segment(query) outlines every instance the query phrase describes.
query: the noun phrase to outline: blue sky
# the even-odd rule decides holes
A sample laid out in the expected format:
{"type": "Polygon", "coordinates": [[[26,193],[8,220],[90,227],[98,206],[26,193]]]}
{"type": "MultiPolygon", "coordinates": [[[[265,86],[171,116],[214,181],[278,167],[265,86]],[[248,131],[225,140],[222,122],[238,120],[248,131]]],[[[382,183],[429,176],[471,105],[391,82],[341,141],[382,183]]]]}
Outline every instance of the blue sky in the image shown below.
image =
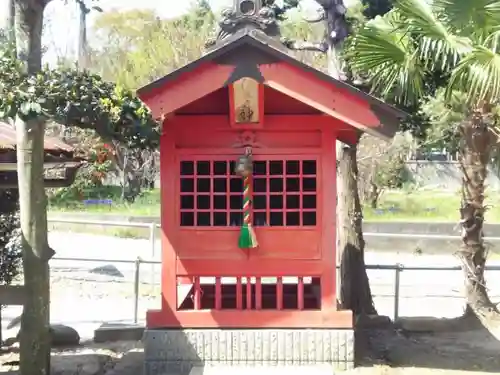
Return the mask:
{"type": "MultiPolygon", "coordinates": [[[[58,56],[63,56],[71,58],[76,55],[78,28],[78,12],[76,4],[70,0],[69,1],[59,0],[53,0],[47,7],[45,15],[45,31],[43,43],[49,49],[43,60],[50,63],[56,61],[58,56]]],[[[105,11],[116,10],[149,9],[156,11],[162,17],[168,18],[178,16],[185,12],[190,6],[191,0],[99,0],[95,2],[105,11]]],[[[209,0],[212,7],[216,11],[225,6],[230,6],[234,0],[209,0]]],[[[317,4],[312,0],[303,0],[303,9],[317,8],[317,4]]],[[[96,14],[89,14],[89,29],[91,29],[96,14]]],[[[87,4],[91,4],[91,0],[87,0],[87,4]]],[[[89,35],[90,42],[92,36],[89,35]]]]}

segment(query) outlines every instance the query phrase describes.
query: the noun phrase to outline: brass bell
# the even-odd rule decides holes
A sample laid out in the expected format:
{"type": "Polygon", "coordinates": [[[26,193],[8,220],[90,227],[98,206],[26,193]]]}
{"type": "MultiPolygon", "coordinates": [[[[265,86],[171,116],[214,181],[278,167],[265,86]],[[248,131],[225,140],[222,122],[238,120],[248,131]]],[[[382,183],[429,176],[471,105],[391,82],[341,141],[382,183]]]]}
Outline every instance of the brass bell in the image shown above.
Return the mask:
{"type": "Polygon", "coordinates": [[[247,149],[244,156],[241,156],[237,159],[235,167],[235,172],[236,174],[241,176],[246,177],[252,174],[253,170],[253,163],[251,151],[247,149]]]}

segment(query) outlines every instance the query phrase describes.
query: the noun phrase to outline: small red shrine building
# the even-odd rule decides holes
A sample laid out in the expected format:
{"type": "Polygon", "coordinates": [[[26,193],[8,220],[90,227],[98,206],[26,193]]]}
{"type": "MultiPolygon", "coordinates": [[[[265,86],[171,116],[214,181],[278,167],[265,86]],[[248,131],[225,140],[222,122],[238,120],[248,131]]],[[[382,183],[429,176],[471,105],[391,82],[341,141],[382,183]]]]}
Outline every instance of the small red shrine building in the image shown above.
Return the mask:
{"type": "Polygon", "coordinates": [[[336,294],[336,140],[354,144],[363,132],[388,140],[397,132],[402,113],[379,100],[296,60],[279,41],[254,28],[244,28],[221,42],[199,59],[140,89],[138,94],[156,116],[163,119],[161,149],[162,307],[147,313],[147,329],[210,328],[353,328],[352,312],[338,310],[336,294]],[[238,246],[246,210],[250,212],[250,225],[258,242],[243,249],[238,246]],[[243,191],[245,179],[234,171],[245,153],[252,159],[250,192],[243,191]],[[245,192],[250,195],[250,204],[245,207],[245,192]]]}

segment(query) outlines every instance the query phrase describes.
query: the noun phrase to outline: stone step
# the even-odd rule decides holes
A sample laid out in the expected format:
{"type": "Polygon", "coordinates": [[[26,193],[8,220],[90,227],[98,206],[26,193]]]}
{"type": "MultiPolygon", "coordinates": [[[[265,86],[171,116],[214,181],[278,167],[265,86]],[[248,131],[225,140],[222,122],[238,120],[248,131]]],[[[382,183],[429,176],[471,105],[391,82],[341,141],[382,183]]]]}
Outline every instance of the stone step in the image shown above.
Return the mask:
{"type": "Polygon", "coordinates": [[[99,343],[109,342],[124,341],[137,341],[141,340],[145,329],[144,325],[136,324],[112,324],[104,323],[94,331],[94,342],[99,343]]]}
{"type": "Polygon", "coordinates": [[[333,375],[334,371],[333,366],[328,364],[318,364],[316,365],[293,366],[289,365],[258,365],[254,366],[242,365],[216,365],[200,367],[193,367],[189,375],[233,375],[236,373],[239,375],[253,375],[257,374],[265,375],[269,374],[276,375],[302,375],[306,374],[311,375],[333,375]]]}

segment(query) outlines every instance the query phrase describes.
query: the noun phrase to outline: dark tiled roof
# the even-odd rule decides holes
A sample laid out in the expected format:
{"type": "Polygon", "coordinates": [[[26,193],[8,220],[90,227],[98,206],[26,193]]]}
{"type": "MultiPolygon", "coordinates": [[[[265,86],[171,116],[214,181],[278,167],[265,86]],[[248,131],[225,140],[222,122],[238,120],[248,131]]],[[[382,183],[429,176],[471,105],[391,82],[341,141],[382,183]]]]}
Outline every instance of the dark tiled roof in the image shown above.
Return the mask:
{"type": "Polygon", "coordinates": [[[340,88],[345,89],[396,119],[401,119],[407,117],[406,113],[392,106],[377,98],[362,91],[355,87],[334,78],[315,68],[303,63],[292,56],[284,45],[275,39],[258,30],[251,28],[244,28],[233,35],[225,39],[209,50],[203,56],[196,60],[137,90],[139,96],[145,95],[169,82],[176,80],[181,74],[191,71],[206,62],[212,61],[244,45],[252,47],[274,56],[279,60],[287,62],[305,71],[311,72],[322,80],[340,88]]]}
{"type": "MultiPolygon", "coordinates": [[[[15,149],[16,145],[16,130],[9,124],[5,122],[0,121],[0,149],[15,149]]],[[[58,139],[59,138],[45,136],[44,147],[45,151],[52,151],[67,152],[71,153],[74,152],[74,148],[58,139]]]]}

